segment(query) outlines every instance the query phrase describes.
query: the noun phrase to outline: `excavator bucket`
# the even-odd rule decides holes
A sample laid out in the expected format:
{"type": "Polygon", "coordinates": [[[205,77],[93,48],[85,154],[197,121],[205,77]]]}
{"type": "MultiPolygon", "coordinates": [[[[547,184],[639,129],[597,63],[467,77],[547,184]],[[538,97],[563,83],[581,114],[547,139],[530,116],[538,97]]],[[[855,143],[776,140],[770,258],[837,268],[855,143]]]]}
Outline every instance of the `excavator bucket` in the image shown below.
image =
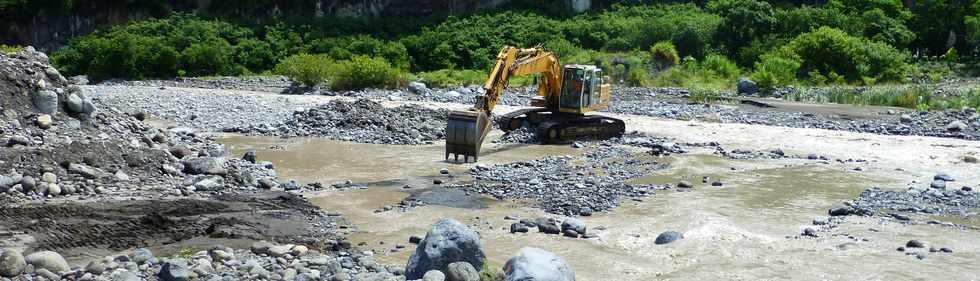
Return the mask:
{"type": "Polygon", "coordinates": [[[451,154],[454,155],[454,159],[458,162],[460,154],[464,157],[464,162],[468,162],[469,157],[473,156],[474,162],[476,162],[484,139],[491,129],[490,120],[486,113],[478,111],[450,111],[448,118],[446,133],[446,151],[445,156],[448,161],[451,154]]]}

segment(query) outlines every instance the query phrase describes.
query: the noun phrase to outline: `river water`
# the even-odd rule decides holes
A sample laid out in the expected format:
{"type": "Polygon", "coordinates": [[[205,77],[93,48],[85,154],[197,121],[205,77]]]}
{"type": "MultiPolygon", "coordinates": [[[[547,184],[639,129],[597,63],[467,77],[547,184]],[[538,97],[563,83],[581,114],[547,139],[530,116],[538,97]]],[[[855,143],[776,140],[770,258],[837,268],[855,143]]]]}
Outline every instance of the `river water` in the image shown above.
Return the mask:
{"type": "MultiPolygon", "coordinates": [[[[363,249],[373,251],[380,262],[404,264],[415,247],[407,242],[409,235],[424,236],[429,226],[440,218],[452,217],[478,230],[492,268],[498,268],[521,247],[532,246],[546,249],[566,258],[580,280],[975,280],[980,277],[980,232],[928,224],[905,224],[877,218],[850,217],[838,227],[820,233],[820,238],[799,238],[799,233],[815,219],[827,219],[826,210],[854,197],[870,186],[899,186],[897,181],[880,172],[860,172],[834,164],[794,159],[732,160],[701,151],[661,159],[671,164],[669,168],[631,181],[638,183],[674,183],[685,179],[698,185],[690,192],[662,191],[641,201],[626,201],[610,212],[582,218],[599,239],[576,239],[537,233],[510,234],[508,215],[529,218],[547,216],[530,203],[513,200],[500,201],[475,195],[453,194],[431,184],[443,167],[460,176],[451,180],[466,181],[465,173],[473,164],[444,163],[442,145],[412,146],[374,145],[308,138],[286,139],[266,137],[226,136],[221,141],[236,155],[253,148],[260,159],[272,161],[281,178],[328,184],[347,180],[367,184],[368,189],[327,191],[313,196],[312,202],[330,212],[339,212],[357,228],[347,237],[363,249]],[[930,246],[954,248],[953,254],[930,253],[926,250],[915,250],[928,256],[924,261],[895,250],[910,239],[920,239],[930,246]],[[376,212],[379,208],[396,203],[411,195],[438,199],[433,204],[404,211],[376,212]],[[685,239],[666,245],[653,244],[658,234],[667,230],[681,231],[685,239]],[[725,183],[721,188],[700,183],[703,176],[725,183]]],[[[480,159],[482,164],[504,163],[553,155],[577,155],[583,151],[566,146],[487,144],[480,159]]]]}

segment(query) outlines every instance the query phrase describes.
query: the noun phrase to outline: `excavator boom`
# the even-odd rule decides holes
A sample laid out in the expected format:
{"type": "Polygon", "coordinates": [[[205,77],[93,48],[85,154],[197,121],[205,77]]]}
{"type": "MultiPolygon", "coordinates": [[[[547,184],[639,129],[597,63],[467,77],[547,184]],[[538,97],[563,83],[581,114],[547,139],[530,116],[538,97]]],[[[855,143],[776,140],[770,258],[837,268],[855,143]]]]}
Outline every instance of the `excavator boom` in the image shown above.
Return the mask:
{"type": "Polygon", "coordinates": [[[485,94],[477,97],[473,108],[465,111],[450,111],[448,120],[446,135],[446,159],[453,155],[457,161],[461,154],[464,158],[464,162],[468,162],[470,156],[476,161],[483,142],[486,136],[492,128],[490,116],[503,93],[510,77],[538,73],[542,74],[539,90],[539,95],[546,97],[557,97],[560,91],[561,69],[557,58],[554,54],[539,47],[535,48],[520,49],[508,46],[502,49],[496,58],[496,62],[484,86],[485,94]]]}

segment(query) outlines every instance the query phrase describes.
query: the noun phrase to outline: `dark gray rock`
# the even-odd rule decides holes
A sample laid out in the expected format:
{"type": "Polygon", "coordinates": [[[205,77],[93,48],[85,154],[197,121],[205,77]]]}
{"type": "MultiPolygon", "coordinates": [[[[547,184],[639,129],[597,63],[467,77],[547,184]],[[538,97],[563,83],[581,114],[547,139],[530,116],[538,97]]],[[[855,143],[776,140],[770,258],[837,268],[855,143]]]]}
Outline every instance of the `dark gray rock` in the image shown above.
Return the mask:
{"type": "Polygon", "coordinates": [[[512,223],[510,227],[510,233],[527,233],[529,230],[528,226],[525,225],[521,223],[517,222],[518,223],[512,223]]]}
{"type": "Polygon", "coordinates": [[[411,256],[406,267],[406,279],[420,279],[428,270],[438,270],[445,271],[450,263],[457,262],[468,262],[476,268],[482,268],[485,261],[485,255],[482,249],[482,245],[478,234],[467,226],[455,220],[446,218],[436,222],[426,236],[419,244],[415,251],[411,256]]]}
{"type": "Polygon", "coordinates": [[[968,127],[968,125],[964,122],[959,120],[955,120],[946,125],[945,129],[948,131],[952,132],[956,132],[965,131],[968,127]]]}
{"type": "Polygon", "coordinates": [[[182,259],[172,259],[164,262],[157,275],[161,281],[186,281],[190,280],[190,271],[186,260],[182,259]]]}
{"type": "Polygon", "coordinates": [[[53,115],[57,112],[58,104],[58,95],[54,91],[46,90],[42,90],[35,92],[33,98],[33,103],[40,113],[49,114],[53,115]]]}
{"type": "Polygon", "coordinates": [[[720,180],[717,180],[713,182],[712,181],[711,185],[716,187],[720,187],[724,185],[723,184],[720,180]]]}
{"type": "Polygon", "coordinates": [[[480,281],[480,277],[479,273],[470,263],[466,262],[454,262],[447,266],[446,276],[447,281],[480,281]]]}
{"type": "Polygon", "coordinates": [[[263,241],[257,241],[259,242],[255,242],[250,246],[250,250],[256,255],[267,254],[269,253],[269,249],[276,245],[269,242],[263,241]]]}
{"type": "Polygon", "coordinates": [[[418,244],[422,241],[422,237],[416,236],[417,235],[413,235],[409,237],[409,243],[414,244],[418,244]]]}
{"type": "Polygon", "coordinates": [[[201,174],[222,175],[226,174],[226,170],[224,167],[224,159],[217,157],[200,157],[196,158],[183,161],[184,168],[183,172],[189,174],[196,175],[201,174]]]}
{"type": "Polygon", "coordinates": [[[82,113],[84,109],[84,102],[82,98],[76,94],[72,93],[67,96],[69,97],[68,98],[66,104],[67,108],[73,113],[82,113]]]}
{"type": "Polygon", "coordinates": [[[849,215],[853,212],[850,208],[846,207],[836,207],[838,208],[833,208],[828,210],[828,214],[831,216],[845,216],[849,215]]]}
{"type": "Polygon", "coordinates": [[[817,231],[815,229],[807,227],[807,228],[804,229],[802,233],[803,236],[814,237],[818,237],[817,231]]]}
{"type": "Polygon", "coordinates": [[[912,239],[914,240],[910,240],[906,243],[906,247],[909,248],[924,248],[925,246],[926,245],[922,242],[918,240],[916,240],[912,239]]]}
{"type": "Polygon", "coordinates": [[[242,158],[242,159],[251,163],[255,164],[257,160],[256,151],[254,150],[249,150],[245,152],[242,158]]]}
{"type": "Polygon", "coordinates": [[[16,135],[11,137],[7,140],[6,146],[11,147],[18,145],[27,146],[31,144],[31,143],[30,139],[24,136],[20,135],[16,135]]]}
{"type": "Polygon", "coordinates": [[[194,155],[193,151],[185,145],[178,145],[171,147],[169,150],[170,154],[177,158],[178,159],[182,159],[186,157],[194,155]]]}
{"type": "Polygon", "coordinates": [[[575,231],[578,234],[585,234],[587,229],[586,224],[582,221],[578,219],[574,218],[567,218],[562,222],[561,227],[562,231],[571,230],[575,231]]]}
{"type": "Polygon", "coordinates": [[[668,244],[673,242],[677,240],[683,239],[683,235],[679,232],[671,230],[670,231],[666,231],[662,233],[656,238],[655,243],[655,244],[659,245],[668,244]]]}
{"type": "Polygon", "coordinates": [[[538,248],[526,247],[520,250],[518,255],[509,259],[504,266],[505,270],[505,281],[575,281],[575,274],[564,259],[550,252],[538,248]]]}
{"type": "Polygon", "coordinates": [[[955,181],[955,179],[951,176],[947,174],[943,173],[939,173],[934,176],[934,180],[951,181],[955,181]]]}
{"type": "Polygon", "coordinates": [[[940,189],[946,189],[946,181],[942,180],[933,180],[930,185],[931,188],[940,189]]]}
{"type": "Polygon", "coordinates": [[[945,253],[953,253],[953,249],[951,248],[945,247],[943,247],[939,249],[940,252],[945,253]]]}
{"type": "Polygon", "coordinates": [[[681,181],[676,185],[680,188],[692,188],[694,187],[692,183],[688,181],[681,181]]]}
{"type": "Polygon", "coordinates": [[[566,229],[562,231],[562,235],[566,237],[577,238],[579,237],[579,233],[574,230],[570,229],[566,229]]]}
{"type": "Polygon", "coordinates": [[[34,266],[34,268],[38,269],[42,268],[47,269],[53,272],[61,272],[70,270],[68,263],[60,254],[52,251],[40,251],[27,255],[25,259],[27,263],[34,266]]]}
{"type": "Polygon", "coordinates": [[[98,261],[91,261],[85,266],[84,271],[87,272],[97,275],[101,275],[105,270],[105,266],[102,262],[98,261]]]}
{"type": "Polygon", "coordinates": [[[739,94],[752,95],[758,93],[759,89],[758,85],[754,81],[744,78],[740,78],[737,83],[737,93],[739,94]]]}
{"type": "Polygon", "coordinates": [[[20,275],[25,269],[27,264],[24,257],[18,252],[14,250],[10,249],[11,250],[2,250],[2,253],[0,253],[0,277],[14,277],[20,275]]]}
{"type": "Polygon", "coordinates": [[[543,219],[538,219],[535,223],[538,228],[539,232],[547,234],[560,234],[561,230],[559,226],[549,219],[545,219],[541,218],[543,219]]]}

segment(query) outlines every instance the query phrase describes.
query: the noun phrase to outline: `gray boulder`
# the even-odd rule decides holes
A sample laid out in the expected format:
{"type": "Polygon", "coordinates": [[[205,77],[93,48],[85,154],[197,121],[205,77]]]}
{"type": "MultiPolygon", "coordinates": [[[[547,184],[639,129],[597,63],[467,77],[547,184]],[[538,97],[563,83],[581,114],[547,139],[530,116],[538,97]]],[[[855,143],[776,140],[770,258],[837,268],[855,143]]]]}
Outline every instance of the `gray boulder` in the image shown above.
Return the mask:
{"type": "Polygon", "coordinates": [[[8,190],[9,188],[18,183],[19,182],[15,180],[15,178],[7,176],[1,175],[0,176],[0,192],[4,192],[8,190]]]}
{"type": "Polygon", "coordinates": [[[148,249],[144,248],[140,248],[140,249],[135,250],[133,254],[132,255],[132,261],[138,264],[142,264],[147,262],[154,258],[155,257],[153,253],[148,249]]]}
{"type": "Polygon", "coordinates": [[[182,162],[184,166],[183,172],[189,174],[195,175],[202,174],[223,175],[227,172],[224,167],[224,159],[216,157],[199,157],[192,159],[186,160],[182,162]]]}
{"type": "Polygon", "coordinates": [[[582,221],[578,219],[574,218],[567,218],[561,223],[561,228],[563,232],[567,230],[572,230],[579,234],[586,234],[586,224],[582,221]]]}
{"type": "Polygon", "coordinates": [[[56,113],[58,106],[58,96],[55,92],[48,90],[42,90],[35,92],[33,98],[33,103],[36,108],[42,113],[47,114],[52,114],[56,113]]]}
{"type": "Polygon", "coordinates": [[[967,124],[962,121],[958,120],[957,120],[948,124],[945,128],[948,131],[953,132],[957,132],[966,130],[968,128],[967,124]]]}
{"type": "Polygon", "coordinates": [[[504,267],[505,273],[505,280],[510,281],[575,281],[575,275],[564,259],[550,252],[538,248],[526,247],[520,250],[518,255],[510,259],[506,262],[504,267]]]}
{"type": "Polygon", "coordinates": [[[482,244],[477,233],[463,224],[453,219],[446,218],[435,223],[424,239],[419,244],[415,251],[411,256],[406,267],[405,277],[410,280],[422,278],[425,273],[431,270],[446,271],[449,264],[462,261],[470,263],[475,268],[482,268],[485,261],[485,255],[482,249],[482,244]]]}
{"type": "Polygon", "coordinates": [[[479,273],[470,263],[466,262],[455,262],[448,265],[446,275],[448,281],[480,281],[480,277],[479,273]]]}
{"type": "Polygon", "coordinates": [[[161,281],[185,281],[190,280],[190,271],[186,261],[182,259],[173,259],[164,263],[161,268],[157,275],[161,281]]]}
{"type": "Polygon", "coordinates": [[[425,84],[420,82],[410,82],[408,85],[408,89],[412,92],[416,94],[422,94],[427,93],[430,91],[429,90],[425,84]]]}
{"type": "Polygon", "coordinates": [[[82,113],[84,109],[84,101],[81,97],[74,93],[69,94],[69,95],[66,103],[67,107],[71,112],[76,113],[82,113]]]}
{"type": "Polygon", "coordinates": [[[758,85],[753,81],[745,78],[741,78],[737,83],[737,94],[744,94],[749,95],[756,94],[759,90],[758,85]]]}
{"type": "Polygon", "coordinates": [[[101,177],[101,173],[94,168],[88,166],[83,164],[71,163],[68,168],[68,171],[72,173],[78,174],[88,179],[97,179],[101,177]]]}
{"type": "Polygon", "coordinates": [[[33,265],[37,269],[43,268],[53,272],[61,272],[70,270],[68,263],[60,254],[52,251],[41,251],[30,254],[26,256],[26,263],[33,265]]]}
{"type": "Polygon", "coordinates": [[[946,181],[940,180],[933,180],[931,184],[930,185],[931,188],[941,189],[945,189],[946,187],[946,181]]]}
{"type": "Polygon", "coordinates": [[[540,218],[535,221],[535,224],[538,228],[539,232],[550,234],[561,234],[561,229],[556,223],[549,219],[540,218]]]}
{"type": "Polygon", "coordinates": [[[27,264],[24,257],[18,252],[14,250],[3,250],[0,254],[0,277],[14,277],[22,273],[25,269],[27,264]]]}
{"type": "Polygon", "coordinates": [[[683,239],[683,235],[679,232],[671,230],[663,232],[664,233],[659,234],[655,241],[655,244],[659,245],[668,244],[673,242],[677,240],[683,239]]]}

